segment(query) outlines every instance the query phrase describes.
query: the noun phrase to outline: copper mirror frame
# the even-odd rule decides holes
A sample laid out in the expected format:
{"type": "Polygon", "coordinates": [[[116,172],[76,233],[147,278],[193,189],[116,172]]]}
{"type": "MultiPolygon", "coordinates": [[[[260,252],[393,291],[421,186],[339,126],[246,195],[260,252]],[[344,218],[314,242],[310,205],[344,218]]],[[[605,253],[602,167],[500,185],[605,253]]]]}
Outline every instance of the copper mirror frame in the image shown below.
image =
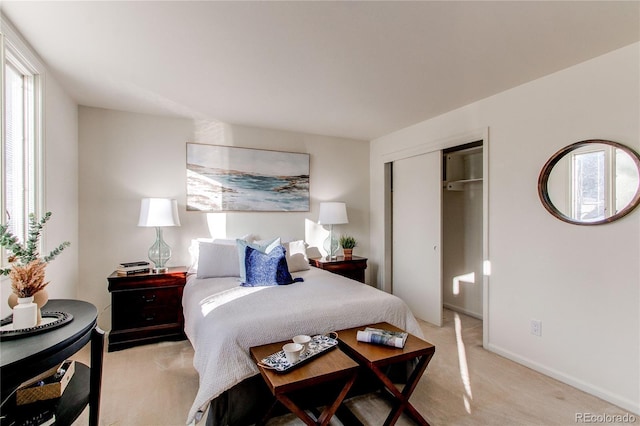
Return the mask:
{"type": "Polygon", "coordinates": [[[619,149],[628,155],[635,165],[637,171],[640,175],[640,155],[630,148],[622,144],[607,140],[591,139],[574,143],[563,148],[554,154],[546,163],[541,170],[538,181],[538,194],[545,209],[555,217],[565,222],[578,225],[598,225],[612,222],[621,218],[628,214],[636,207],[640,204],[640,183],[636,190],[635,194],[626,206],[618,211],[614,214],[603,219],[591,221],[584,221],[571,217],[558,209],[553,203],[550,196],[548,186],[551,173],[553,169],[567,154],[578,149],[594,144],[604,144],[619,149]]]}

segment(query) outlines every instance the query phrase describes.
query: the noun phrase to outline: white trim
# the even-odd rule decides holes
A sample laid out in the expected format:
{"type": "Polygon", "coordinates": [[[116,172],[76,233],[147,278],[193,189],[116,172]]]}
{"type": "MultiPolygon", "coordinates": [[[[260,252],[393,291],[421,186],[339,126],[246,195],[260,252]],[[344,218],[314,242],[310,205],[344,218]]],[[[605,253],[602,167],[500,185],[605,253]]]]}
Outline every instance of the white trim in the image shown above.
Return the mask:
{"type": "Polygon", "coordinates": [[[43,62],[32,47],[28,43],[19,33],[7,19],[4,15],[0,15],[0,33],[4,34],[6,43],[10,44],[19,56],[22,61],[28,63],[33,69],[32,71],[36,74],[45,75],[45,67],[43,62]]]}
{"type": "MultiPolygon", "coordinates": [[[[45,144],[45,95],[46,67],[37,54],[6,18],[0,13],[0,105],[5,106],[4,75],[4,67],[8,58],[25,74],[33,75],[33,124],[32,130],[34,143],[33,150],[33,166],[34,170],[33,183],[33,207],[34,213],[38,218],[42,217],[45,210],[45,164],[44,160],[45,144]]],[[[0,223],[4,223],[6,206],[4,202],[6,194],[0,194],[0,213],[0,223]]],[[[5,131],[4,114],[0,114],[0,146],[4,145],[5,137],[5,131]]],[[[0,174],[4,174],[4,149],[0,149],[0,174]]],[[[6,262],[6,252],[0,255],[0,265],[4,266],[6,262]]],[[[41,250],[45,245],[45,234],[40,240],[41,250]]]]}
{"type": "Polygon", "coordinates": [[[640,403],[637,401],[633,401],[583,381],[573,376],[568,375],[527,358],[516,354],[493,344],[489,344],[484,348],[490,351],[532,369],[538,372],[567,384],[618,406],[635,414],[640,415],[640,403]]]}
{"type": "MultiPolygon", "coordinates": [[[[4,65],[5,61],[5,36],[3,31],[4,23],[2,19],[0,19],[0,111],[4,111],[5,99],[5,69],[4,65]]],[[[4,176],[5,160],[4,148],[5,134],[5,114],[0,112],[0,176],[4,176]]],[[[3,224],[4,212],[6,211],[5,198],[5,185],[0,185],[0,224],[3,224]]],[[[0,254],[0,267],[4,267],[7,263],[7,254],[5,249],[0,254]]],[[[0,283],[4,280],[8,280],[8,277],[4,276],[0,276],[0,283]]]]}
{"type": "MultiPolygon", "coordinates": [[[[386,192],[388,189],[384,178],[385,164],[419,155],[425,154],[481,140],[483,141],[483,261],[490,260],[489,245],[489,190],[490,186],[489,165],[489,149],[490,143],[488,127],[484,127],[405,148],[381,154],[376,161],[378,167],[382,167],[383,173],[383,191],[382,202],[385,203],[386,192]]],[[[483,274],[483,310],[482,314],[483,324],[483,345],[486,349],[489,345],[490,318],[489,290],[490,277],[483,274]]],[[[390,263],[387,258],[391,250],[387,247],[386,230],[382,236],[381,241],[382,245],[380,265],[378,275],[383,277],[383,284],[378,283],[378,288],[391,292],[390,284],[387,280],[390,275],[387,267],[390,263]]],[[[383,221],[384,227],[388,226],[390,222],[385,214],[383,221]]],[[[382,207],[387,209],[386,204],[382,207]]]]}
{"type": "Polygon", "coordinates": [[[483,345],[485,348],[489,345],[490,339],[490,307],[489,303],[490,295],[490,275],[485,274],[485,265],[488,264],[490,270],[491,263],[489,238],[490,234],[490,205],[489,201],[490,181],[490,169],[489,165],[490,143],[490,131],[488,126],[483,130],[483,281],[483,345]]]}
{"type": "Polygon", "coordinates": [[[383,164],[395,161],[433,152],[475,141],[482,139],[487,135],[488,129],[484,128],[480,128],[475,130],[444,138],[402,149],[385,153],[380,156],[380,160],[383,164]]]}
{"type": "MultiPolygon", "coordinates": [[[[35,51],[13,26],[4,15],[0,15],[0,34],[2,38],[2,49],[3,55],[0,60],[4,73],[5,50],[5,46],[8,45],[13,56],[24,65],[28,66],[28,71],[34,75],[34,122],[36,123],[33,136],[35,141],[34,153],[35,171],[34,182],[36,189],[34,212],[37,217],[42,217],[45,210],[45,170],[44,166],[45,140],[45,95],[46,67],[35,51]]],[[[41,239],[42,247],[46,243],[44,234],[41,239]]],[[[4,76],[0,73],[0,82],[4,85],[4,76]]],[[[4,123],[0,122],[3,130],[2,139],[4,141],[4,123]]],[[[4,93],[3,91],[2,102],[4,106],[4,93]]]]}
{"type": "Polygon", "coordinates": [[[454,305],[447,303],[443,303],[443,307],[452,311],[461,313],[468,316],[481,320],[483,320],[482,314],[478,314],[477,312],[473,312],[471,311],[456,305],[454,305]]]}
{"type": "MultiPolygon", "coordinates": [[[[34,180],[37,190],[34,198],[35,204],[34,208],[36,216],[39,218],[43,217],[45,210],[45,196],[46,192],[45,183],[45,125],[45,88],[46,73],[42,72],[34,76],[35,78],[34,84],[37,88],[34,101],[34,119],[38,124],[34,130],[35,145],[34,150],[35,173],[34,180]]],[[[46,231],[41,237],[41,251],[46,245],[46,231]]]]}

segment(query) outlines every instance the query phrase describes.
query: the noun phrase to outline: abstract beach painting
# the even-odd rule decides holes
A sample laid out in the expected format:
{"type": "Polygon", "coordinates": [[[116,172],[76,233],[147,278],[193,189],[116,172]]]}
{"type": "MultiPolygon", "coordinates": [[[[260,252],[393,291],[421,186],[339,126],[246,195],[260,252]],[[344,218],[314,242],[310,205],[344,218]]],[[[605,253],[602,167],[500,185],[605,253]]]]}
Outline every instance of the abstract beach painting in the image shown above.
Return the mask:
{"type": "Polygon", "coordinates": [[[211,212],[232,211],[265,211],[304,212],[309,211],[309,154],[191,143],[187,143],[187,210],[211,212]]]}

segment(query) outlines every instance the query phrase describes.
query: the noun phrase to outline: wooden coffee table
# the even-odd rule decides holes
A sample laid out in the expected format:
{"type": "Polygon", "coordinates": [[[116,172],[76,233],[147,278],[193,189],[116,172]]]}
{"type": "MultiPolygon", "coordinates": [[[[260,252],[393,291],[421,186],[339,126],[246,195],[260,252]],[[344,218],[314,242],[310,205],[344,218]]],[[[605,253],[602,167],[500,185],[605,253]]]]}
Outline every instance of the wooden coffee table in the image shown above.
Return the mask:
{"type": "Polygon", "coordinates": [[[264,424],[269,418],[273,410],[279,402],[300,418],[306,425],[327,425],[342,403],[354,382],[359,368],[358,364],[337,347],[331,349],[326,352],[287,372],[280,372],[262,367],[258,362],[262,359],[282,349],[283,344],[288,342],[281,342],[250,348],[250,352],[259,369],[262,376],[275,398],[273,403],[259,424],[264,424]],[[293,393],[314,387],[332,381],[345,381],[334,402],[324,407],[324,411],[315,420],[301,407],[291,399],[293,393]]]}
{"type": "Polygon", "coordinates": [[[435,352],[435,346],[430,343],[410,334],[403,349],[361,342],[356,339],[357,331],[369,327],[398,331],[404,331],[385,322],[384,322],[338,331],[338,338],[341,348],[376,376],[390,393],[394,399],[394,405],[384,424],[385,425],[394,425],[404,410],[416,422],[421,425],[428,425],[428,423],[409,401],[409,399],[435,352]],[[417,358],[418,362],[402,391],[398,390],[392,381],[382,372],[381,368],[391,364],[412,360],[417,358]]]}

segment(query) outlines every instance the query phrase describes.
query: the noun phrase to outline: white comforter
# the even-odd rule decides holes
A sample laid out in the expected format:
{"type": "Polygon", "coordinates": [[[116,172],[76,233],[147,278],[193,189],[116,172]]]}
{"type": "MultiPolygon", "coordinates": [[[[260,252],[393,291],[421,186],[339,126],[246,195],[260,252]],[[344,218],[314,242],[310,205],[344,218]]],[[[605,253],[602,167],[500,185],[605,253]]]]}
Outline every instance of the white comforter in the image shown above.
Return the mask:
{"type": "Polygon", "coordinates": [[[358,282],[315,268],[310,270],[295,273],[293,277],[304,277],[304,282],[284,286],[262,287],[240,287],[237,278],[222,278],[196,279],[195,275],[190,277],[184,290],[183,301],[186,334],[195,350],[194,364],[200,379],[199,389],[189,414],[187,423],[198,422],[206,411],[209,401],[245,379],[259,373],[249,354],[250,347],[289,339],[298,334],[312,335],[384,321],[406,330],[422,338],[422,333],[416,320],[405,303],[397,297],[358,282]]]}

